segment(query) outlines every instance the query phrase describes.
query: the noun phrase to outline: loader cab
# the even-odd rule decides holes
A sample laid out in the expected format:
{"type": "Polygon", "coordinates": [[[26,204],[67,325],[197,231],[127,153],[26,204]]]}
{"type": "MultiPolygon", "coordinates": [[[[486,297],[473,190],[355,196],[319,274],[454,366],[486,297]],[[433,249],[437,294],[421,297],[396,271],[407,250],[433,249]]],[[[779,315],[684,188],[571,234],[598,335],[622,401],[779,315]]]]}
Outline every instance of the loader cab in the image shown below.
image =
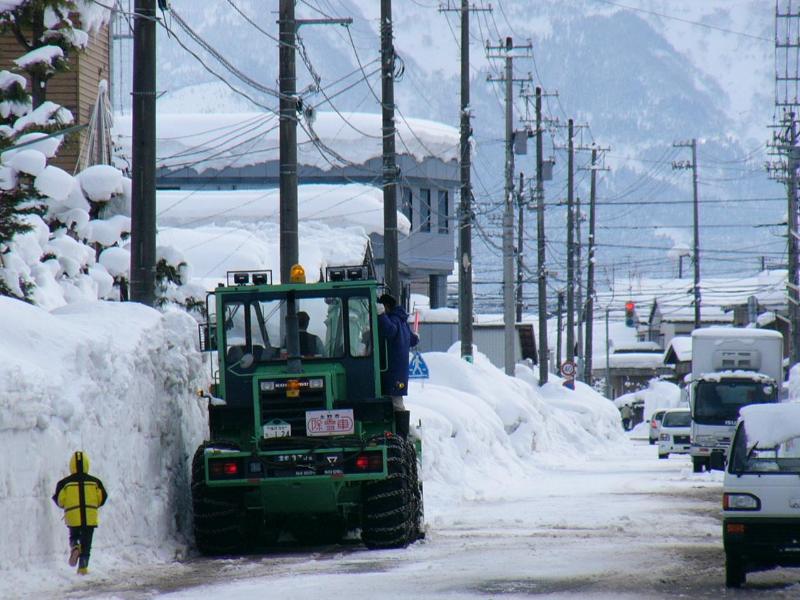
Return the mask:
{"type": "Polygon", "coordinates": [[[229,277],[228,285],[218,287],[208,298],[209,314],[214,315],[205,334],[216,350],[215,365],[216,396],[223,400],[225,404],[210,408],[210,423],[212,432],[224,437],[241,437],[242,432],[253,429],[253,412],[258,403],[260,382],[290,377],[310,377],[325,380],[323,408],[351,408],[380,398],[380,363],[378,352],[376,302],[378,284],[375,280],[357,276],[367,272],[353,271],[350,278],[333,276],[316,283],[297,282],[272,285],[271,277],[261,278],[247,276],[229,277]],[[290,315],[295,315],[295,345],[291,344],[290,315]]]}
{"type": "Polygon", "coordinates": [[[348,395],[355,400],[377,395],[373,350],[377,346],[370,307],[372,289],[349,286],[335,289],[317,284],[305,290],[274,290],[240,294],[226,294],[221,304],[221,319],[220,377],[226,400],[249,397],[253,375],[258,371],[273,371],[285,369],[288,359],[286,318],[288,297],[293,297],[298,314],[308,315],[308,325],[299,329],[300,358],[305,368],[312,368],[327,364],[340,364],[347,375],[348,395]]]}

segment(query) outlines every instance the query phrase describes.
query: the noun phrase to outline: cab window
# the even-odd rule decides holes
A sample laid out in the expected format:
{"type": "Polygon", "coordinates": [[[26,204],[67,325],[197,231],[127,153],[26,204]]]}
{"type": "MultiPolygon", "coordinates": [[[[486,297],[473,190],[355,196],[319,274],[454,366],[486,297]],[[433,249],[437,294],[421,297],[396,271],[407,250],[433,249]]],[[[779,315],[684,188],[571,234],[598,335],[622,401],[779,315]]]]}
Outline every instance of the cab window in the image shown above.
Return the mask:
{"type": "Polygon", "coordinates": [[[348,320],[349,352],[352,357],[366,357],[372,355],[372,333],[369,302],[368,297],[350,297],[348,300],[348,320]]]}

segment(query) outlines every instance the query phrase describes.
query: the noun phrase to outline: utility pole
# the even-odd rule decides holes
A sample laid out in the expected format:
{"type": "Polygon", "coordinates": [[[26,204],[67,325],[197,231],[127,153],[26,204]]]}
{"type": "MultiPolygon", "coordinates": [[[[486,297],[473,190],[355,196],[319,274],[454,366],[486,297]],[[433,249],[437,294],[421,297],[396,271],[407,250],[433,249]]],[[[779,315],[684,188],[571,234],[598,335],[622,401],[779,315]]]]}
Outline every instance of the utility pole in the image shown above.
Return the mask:
{"type": "Polygon", "coordinates": [[[673,161],[672,165],[673,169],[681,170],[691,168],[693,176],[693,238],[694,288],[694,329],[699,328],[701,323],[701,301],[700,278],[699,230],[699,211],[698,188],[697,170],[696,139],[685,142],[678,142],[673,144],[673,147],[687,147],[691,148],[692,158],[691,162],[683,161],[673,161]]]}
{"type": "MultiPolygon", "coordinates": [[[[504,360],[505,374],[514,375],[515,359],[515,336],[514,283],[513,230],[514,212],[514,141],[513,118],[513,84],[515,80],[513,76],[513,50],[522,48],[531,49],[530,44],[525,46],[514,46],[512,38],[506,37],[505,46],[493,47],[487,46],[487,51],[504,51],[501,55],[490,56],[490,58],[505,58],[504,76],[500,79],[489,77],[489,81],[503,81],[505,85],[505,144],[506,148],[505,171],[505,196],[503,220],[503,272],[504,360]]],[[[517,80],[528,81],[528,79],[517,80]]]]}
{"type": "Polygon", "coordinates": [[[563,291],[559,291],[557,295],[557,327],[556,346],[555,369],[556,372],[560,372],[561,367],[562,343],[563,316],[564,297],[565,295],[563,291]]]}
{"type": "MultiPolygon", "coordinates": [[[[295,19],[295,0],[279,0],[279,108],[280,248],[280,283],[289,283],[291,267],[299,262],[298,217],[298,194],[297,143],[298,99],[296,91],[296,43],[297,31],[302,25],[321,24],[351,24],[353,19],[295,19]]],[[[289,372],[299,372],[301,368],[297,314],[293,298],[288,302],[285,319],[288,361],[287,366],[289,372]]]]}
{"type": "Polygon", "coordinates": [[[548,353],[547,308],[546,267],[545,234],[543,171],[542,88],[537,87],[535,91],[536,141],[537,150],[536,157],[536,187],[535,191],[537,202],[537,268],[538,290],[539,370],[539,386],[546,384],[548,380],[548,353]]]}
{"type": "Polygon", "coordinates": [[[609,326],[609,308],[605,308],[605,354],[606,358],[605,363],[605,398],[611,399],[612,392],[611,388],[610,371],[610,349],[609,326]]]}
{"type": "Polygon", "coordinates": [[[790,360],[792,365],[800,362],[800,311],[798,289],[798,216],[797,182],[798,154],[800,150],[798,146],[798,130],[795,112],[788,112],[784,119],[784,130],[778,138],[781,143],[781,152],[785,157],[786,165],[785,179],[787,194],[787,237],[788,259],[787,293],[788,301],[788,313],[790,324],[790,360]]]}
{"type": "Polygon", "coordinates": [[[383,177],[384,223],[384,276],[387,287],[396,298],[401,298],[401,287],[399,273],[399,258],[397,224],[397,193],[396,184],[398,169],[395,162],[396,154],[395,150],[394,93],[394,79],[395,57],[393,45],[392,0],[381,0],[381,26],[382,98],[383,177]]]}
{"type": "Polygon", "coordinates": [[[573,362],[575,357],[574,320],[574,312],[575,306],[574,297],[575,279],[574,256],[574,131],[574,119],[568,119],[568,187],[567,210],[567,295],[566,342],[567,346],[566,357],[567,361],[573,362]]]}
{"type": "Polygon", "coordinates": [[[469,7],[469,0],[461,0],[460,8],[455,8],[440,6],[440,12],[458,11],[460,15],[461,38],[460,49],[460,94],[461,98],[460,115],[460,174],[461,184],[459,214],[459,241],[458,245],[459,293],[459,329],[461,344],[461,357],[469,362],[473,362],[473,335],[474,301],[472,285],[472,237],[471,232],[472,216],[471,159],[470,137],[472,133],[471,124],[469,54],[469,12],[490,12],[491,8],[469,7]]]}
{"type": "Polygon", "coordinates": [[[577,323],[576,358],[577,362],[576,379],[583,380],[584,356],[583,348],[584,348],[583,324],[584,314],[583,291],[582,259],[581,216],[581,203],[580,196],[576,196],[574,221],[575,227],[575,268],[576,272],[575,285],[576,289],[577,323]]]}
{"type": "Polygon", "coordinates": [[[517,196],[518,216],[518,223],[516,257],[517,282],[516,287],[516,321],[521,323],[523,310],[523,277],[524,263],[523,259],[524,211],[523,193],[524,187],[524,175],[520,171],[519,178],[519,188],[517,196]]]}
{"type": "MultiPolygon", "coordinates": [[[[595,236],[596,226],[596,179],[597,171],[602,169],[597,166],[598,150],[597,146],[592,148],[590,175],[590,195],[589,218],[588,253],[585,322],[586,331],[585,338],[584,365],[584,382],[592,383],[593,330],[594,302],[595,291],[594,287],[595,279],[595,262],[596,240],[595,236]]],[[[606,167],[601,170],[608,170],[606,167]]]]}
{"type": "Polygon", "coordinates": [[[285,284],[289,282],[291,267],[299,262],[297,177],[297,132],[296,62],[295,57],[297,24],[295,18],[295,0],[280,0],[279,7],[279,85],[280,97],[279,101],[280,221],[280,281],[285,284]]]}
{"type": "Polygon", "coordinates": [[[155,182],[156,140],[156,0],[136,0],[134,11],[134,54],[132,104],[132,176],[130,300],[153,307],[155,297],[156,239],[156,205],[155,182]]]}
{"type": "Polygon", "coordinates": [[[797,34],[800,23],[800,13],[790,0],[775,0],[775,106],[783,116],[782,121],[773,125],[778,131],[773,133],[774,138],[771,146],[782,158],[776,163],[768,163],[767,168],[771,176],[785,183],[787,188],[787,245],[788,253],[787,300],[790,325],[790,364],[797,364],[800,360],[800,297],[798,293],[798,221],[797,172],[800,149],[798,142],[797,114],[800,109],[800,63],[797,58],[800,53],[800,38],[797,34]]]}
{"type": "Polygon", "coordinates": [[[512,300],[513,292],[513,184],[514,163],[513,142],[513,99],[512,95],[513,79],[513,59],[510,52],[513,47],[512,37],[506,37],[505,77],[505,135],[506,149],[505,172],[505,208],[503,218],[503,269],[504,327],[504,363],[506,375],[514,375],[515,353],[515,324],[512,300]]]}
{"type": "Polygon", "coordinates": [[[575,231],[576,211],[574,197],[574,156],[576,150],[588,150],[586,146],[580,144],[576,147],[574,141],[576,127],[583,128],[587,125],[575,125],[573,119],[567,119],[568,141],[566,148],[568,153],[567,210],[567,284],[566,293],[567,305],[566,312],[566,360],[573,363],[575,359],[575,290],[576,286],[575,263],[576,254],[575,231]]]}

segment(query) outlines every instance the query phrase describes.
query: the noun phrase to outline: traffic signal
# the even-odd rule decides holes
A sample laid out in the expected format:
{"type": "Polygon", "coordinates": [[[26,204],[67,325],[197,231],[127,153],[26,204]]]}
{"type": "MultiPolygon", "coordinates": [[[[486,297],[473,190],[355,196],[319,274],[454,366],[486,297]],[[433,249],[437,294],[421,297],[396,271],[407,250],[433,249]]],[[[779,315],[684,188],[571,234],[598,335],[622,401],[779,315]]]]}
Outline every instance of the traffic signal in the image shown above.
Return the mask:
{"type": "Polygon", "coordinates": [[[632,300],[625,303],[625,322],[626,326],[631,327],[635,327],[635,304],[632,300]]]}

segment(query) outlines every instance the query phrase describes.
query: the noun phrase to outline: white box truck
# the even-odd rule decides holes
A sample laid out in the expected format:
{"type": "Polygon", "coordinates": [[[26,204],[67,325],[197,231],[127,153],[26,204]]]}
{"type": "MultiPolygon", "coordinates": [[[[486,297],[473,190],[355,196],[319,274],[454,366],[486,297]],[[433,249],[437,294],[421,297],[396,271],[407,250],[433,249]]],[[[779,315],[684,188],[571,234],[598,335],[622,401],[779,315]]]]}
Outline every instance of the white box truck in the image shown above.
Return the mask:
{"type": "Polygon", "coordinates": [[[691,453],[694,473],[713,468],[721,469],[725,463],[741,407],[752,404],[777,402],[783,379],[783,338],[779,332],[752,328],[709,327],[692,332],[692,370],[688,390],[692,418],[691,439],[691,453]]]}

